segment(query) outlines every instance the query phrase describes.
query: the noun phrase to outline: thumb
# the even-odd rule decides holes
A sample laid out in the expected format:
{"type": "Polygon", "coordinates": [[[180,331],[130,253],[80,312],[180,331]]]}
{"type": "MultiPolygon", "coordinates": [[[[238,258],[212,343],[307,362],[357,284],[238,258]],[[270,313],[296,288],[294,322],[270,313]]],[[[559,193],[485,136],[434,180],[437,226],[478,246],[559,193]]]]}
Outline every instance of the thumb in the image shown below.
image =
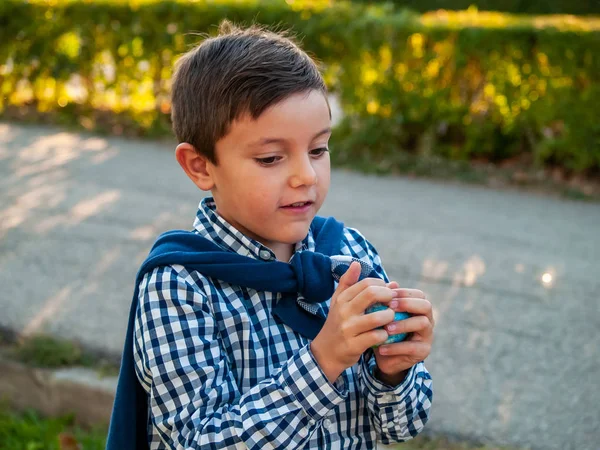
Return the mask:
{"type": "Polygon", "coordinates": [[[361,267],[359,263],[355,261],[353,261],[345,273],[341,276],[339,281],[338,286],[331,300],[331,304],[332,308],[337,302],[337,299],[344,291],[357,282],[360,277],[361,271],[361,267]]]}
{"type": "Polygon", "coordinates": [[[342,276],[339,281],[338,288],[337,290],[341,293],[349,287],[355,284],[359,279],[361,272],[361,267],[359,263],[355,261],[353,261],[347,270],[342,276]]]}

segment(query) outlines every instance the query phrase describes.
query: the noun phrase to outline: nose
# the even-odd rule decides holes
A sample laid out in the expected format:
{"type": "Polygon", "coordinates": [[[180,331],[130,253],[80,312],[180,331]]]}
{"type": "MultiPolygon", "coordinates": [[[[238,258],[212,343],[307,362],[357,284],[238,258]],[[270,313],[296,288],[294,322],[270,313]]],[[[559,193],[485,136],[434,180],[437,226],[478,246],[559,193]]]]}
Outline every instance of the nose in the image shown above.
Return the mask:
{"type": "Polygon", "coordinates": [[[290,178],[290,185],[295,188],[302,186],[311,186],[317,184],[317,174],[313,166],[311,158],[307,155],[299,158],[293,163],[290,178]]]}

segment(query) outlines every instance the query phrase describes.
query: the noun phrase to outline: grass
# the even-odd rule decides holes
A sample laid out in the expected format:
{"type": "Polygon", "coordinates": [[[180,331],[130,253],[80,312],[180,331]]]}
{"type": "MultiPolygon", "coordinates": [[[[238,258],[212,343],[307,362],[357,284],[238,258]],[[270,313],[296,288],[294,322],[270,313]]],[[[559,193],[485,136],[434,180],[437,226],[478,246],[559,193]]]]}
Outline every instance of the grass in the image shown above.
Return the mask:
{"type": "Polygon", "coordinates": [[[57,418],[44,418],[34,411],[30,410],[20,413],[13,413],[6,404],[0,404],[0,450],[104,450],[107,430],[103,428],[87,430],[77,427],[73,416],[65,416],[57,418]]]}
{"type": "Polygon", "coordinates": [[[38,335],[23,340],[11,347],[11,352],[15,359],[32,366],[50,368],[55,368],[73,366],[82,366],[89,367],[93,365],[93,358],[84,352],[80,346],[70,341],[57,339],[49,336],[38,335]]]}
{"type": "Polygon", "coordinates": [[[7,356],[31,366],[46,368],[58,368],[78,366],[85,367],[97,370],[101,376],[109,376],[118,375],[118,367],[103,358],[98,358],[85,351],[76,343],[66,340],[43,335],[37,335],[22,339],[16,343],[4,345],[7,356]]]}

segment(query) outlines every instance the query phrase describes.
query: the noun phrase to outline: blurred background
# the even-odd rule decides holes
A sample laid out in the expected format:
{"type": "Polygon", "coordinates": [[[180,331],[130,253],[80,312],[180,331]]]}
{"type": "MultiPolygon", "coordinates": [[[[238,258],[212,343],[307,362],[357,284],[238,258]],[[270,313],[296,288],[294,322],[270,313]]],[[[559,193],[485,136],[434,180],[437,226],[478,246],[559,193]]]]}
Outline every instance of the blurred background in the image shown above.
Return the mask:
{"type": "Polygon", "coordinates": [[[135,272],[158,234],[171,228],[190,228],[200,195],[182,176],[172,156],[174,142],[170,127],[170,80],[177,57],[216,31],[221,19],[290,30],[302,47],[319,61],[330,92],[336,130],[332,139],[333,189],[323,210],[358,228],[377,245],[391,277],[426,290],[434,304],[439,332],[431,363],[436,396],[426,438],[397,448],[453,448],[484,445],[516,448],[598,450],[600,414],[599,324],[600,178],[600,3],[596,0],[412,0],[391,2],[314,0],[0,0],[0,246],[0,326],[3,338],[0,378],[0,449],[42,449],[101,448],[114,371],[118,364],[135,272]],[[93,387],[93,394],[70,390],[76,383],[93,387]],[[18,383],[30,376],[39,390],[18,383]],[[81,403],[104,405],[89,413],[81,403]],[[85,367],[92,375],[73,372],[72,367],[85,367]]]}

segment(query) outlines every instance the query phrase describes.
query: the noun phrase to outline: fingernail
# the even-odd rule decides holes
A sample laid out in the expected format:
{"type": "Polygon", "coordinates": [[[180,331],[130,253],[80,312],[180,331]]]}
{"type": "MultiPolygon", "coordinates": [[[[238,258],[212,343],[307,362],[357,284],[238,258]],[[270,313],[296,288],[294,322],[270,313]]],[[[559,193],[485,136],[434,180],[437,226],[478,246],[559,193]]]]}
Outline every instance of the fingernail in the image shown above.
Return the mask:
{"type": "Polygon", "coordinates": [[[394,290],[392,297],[395,298],[396,298],[400,297],[400,293],[398,291],[394,290]]]}
{"type": "Polygon", "coordinates": [[[389,305],[391,309],[397,308],[399,304],[397,301],[391,301],[389,305]]]}
{"type": "Polygon", "coordinates": [[[386,347],[379,347],[379,350],[381,354],[385,354],[388,353],[388,348],[386,347]]]}
{"type": "Polygon", "coordinates": [[[387,329],[390,331],[394,331],[396,329],[396,325],[395,324],[391,324],[387,326],[387,329]]]}

